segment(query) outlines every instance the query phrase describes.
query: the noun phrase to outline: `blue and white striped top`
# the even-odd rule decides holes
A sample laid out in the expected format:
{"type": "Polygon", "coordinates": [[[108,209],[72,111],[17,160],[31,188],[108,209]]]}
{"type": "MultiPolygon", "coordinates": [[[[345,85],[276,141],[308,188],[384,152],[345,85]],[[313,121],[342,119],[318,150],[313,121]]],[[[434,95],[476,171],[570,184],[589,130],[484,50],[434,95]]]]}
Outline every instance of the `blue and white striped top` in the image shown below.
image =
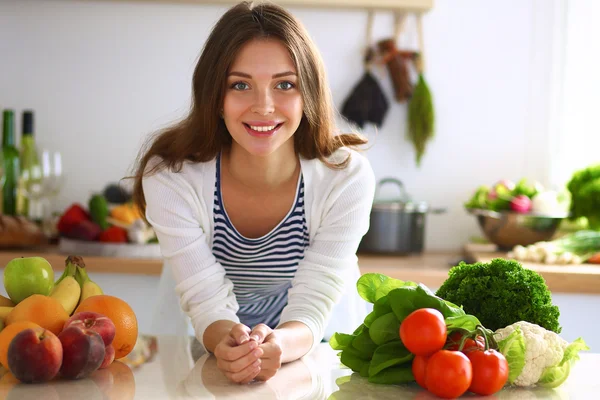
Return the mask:
{"type": "Polygon", "coordinates": [[[260,323],[264,323],[274,329],[279,322],[280,315],[287,302],[287,293],[300,261],[304,256],[304,252],[309,243],[309,239],[304,206],[304,186],[302,173],[297,186],[295,203],[284,219],[269,233],[259,238],[246,238],[237,231],[229,219],[222,200],[220,180],[221,160],[219,155],[217,159],[216,180],[214,195],[214,224],[212,252],[219,263],[225,268],[227,278],[233,282],[235,296],[240,307],[237,314],[241,322],[251,328],[260,323]]]}

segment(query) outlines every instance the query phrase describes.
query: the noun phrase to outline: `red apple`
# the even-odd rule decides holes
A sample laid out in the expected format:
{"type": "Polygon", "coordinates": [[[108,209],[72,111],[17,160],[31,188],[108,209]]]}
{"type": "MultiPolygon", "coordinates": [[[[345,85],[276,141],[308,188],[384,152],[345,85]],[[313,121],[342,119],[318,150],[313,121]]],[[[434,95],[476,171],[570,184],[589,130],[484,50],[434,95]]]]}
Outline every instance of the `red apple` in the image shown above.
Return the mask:
{"type": "Polygon", "coordinates": [[[63,348],[59,339],[50,331],[43,328],[30,328],[19,332],[11,341],[7,353],[9,369],[16,378],[25,383],[41,382],[45,382],[50,380],[58,374],[63,358],[63,348]]]}
{"type": "Polygon", "coordinates": [[[63,330],[67,329],[68,327],[75,326],[84,329],[95,331],[101,336],[105,346],[111,345],[114,339],[116,330],[113,322],[107,317],[99,313],[87,311],[76,313],[70,317],[64,325],[63,330]]]}
{"type": "Polygon", "coordinates": [[[60,373],[63,377],[70,379],[77,379],[85,377],[89,375],[100,367],[104,360],[105,356],[105,347],[101,336],[95,331],[74,326],[69,326],[58,335],[63,349],[63,358],[60,373]]]}

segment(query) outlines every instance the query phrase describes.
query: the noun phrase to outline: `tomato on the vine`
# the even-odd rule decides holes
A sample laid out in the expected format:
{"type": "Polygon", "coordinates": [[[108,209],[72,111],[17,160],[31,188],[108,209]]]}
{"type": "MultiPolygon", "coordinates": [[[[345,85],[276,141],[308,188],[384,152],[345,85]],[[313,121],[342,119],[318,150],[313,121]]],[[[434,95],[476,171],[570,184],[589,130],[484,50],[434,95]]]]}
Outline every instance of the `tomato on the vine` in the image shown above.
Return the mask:
{"type": "Polygon", "coordinates": [[[400,325],[399,334],[403,344],[412,354],[428,356],[443,348],[447,337],[447,331],[444,318],[441,312],[432,308],[422,308],[414,311],[405,318],[400,325]]]}
{"type": "Polygon", "coordinates": [[[446,398],[455,398],[460,396],[468,390],[472,382],[473,372],[473,368],[470,361],[464,353],[458,351],[440,350],[432,355],[427,362],[426,373],[425,377],[427,389],[432,393],[439,397],[446,398]]]}
{"type": "MultiPolygon", "coordinates": [[[[476,341],[470,338],[467,338],[464,343],[462,351],[464,353],[475,350],[485,350],[485,339],[481,336],[477,335],[476,341]]],[[[445,349],[454,351],[458,351],[460,346],[463,336],[459,331],[454,331],[448,336],[448,340],[445,349]]]]}
{"type": "Polygon", "coordinates": [[[493,349],[483,351],[471,351],[466,354],[472,365],[473,372],[472,381],[468,391],[484,396],[493,394],[502,389],[508,380],[509,369],[507,361],[503,354],[493,349]]]}
{"type": "Polygon", "coordinates": [[[423,388],[427,389],[426,384],[426,370],[427,364],[429,357],[417,355],[413,360],[412,365],[412,371],[416,382],[423,388]]]}

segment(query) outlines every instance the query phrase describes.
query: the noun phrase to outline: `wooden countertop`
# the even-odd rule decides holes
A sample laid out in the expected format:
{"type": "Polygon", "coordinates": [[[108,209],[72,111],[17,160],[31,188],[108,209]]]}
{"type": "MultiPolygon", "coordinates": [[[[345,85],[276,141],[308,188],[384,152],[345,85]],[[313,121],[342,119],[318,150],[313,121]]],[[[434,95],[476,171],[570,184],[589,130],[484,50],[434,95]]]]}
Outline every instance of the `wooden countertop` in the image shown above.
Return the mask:
{"type": "MultiPolygon", "coordinates": [[[[399,256],[364,254],[359,254],[359,265],[362,273],[378,272],[397,279],[421,282],[431,288],[437,288],[444,282],[451,267],[463,259],[485,262],[497,257],[505,257],[506,253],[483,251],[473,246],[466,246],[463,252],[435,252],[419,255],[399,256]]],[[[552,292],[563,293],[594,294],[600,294],[600,265],[548,265],[528,263],[522,263],[525,267],[536,271],[543,276],[552,292]]],[[[92,273],[116,273],[158,276],[162,270],[162,259],[142,259],[84,256],[86,267],[92,273]]],[[[0,267],[4,267],[11,259],[19,257],[41,256],[47,259],[55,270],[62,270],[66,256],[58,253],[54,247],[46,247],[37,249],[0,251],[0,267]]]]}

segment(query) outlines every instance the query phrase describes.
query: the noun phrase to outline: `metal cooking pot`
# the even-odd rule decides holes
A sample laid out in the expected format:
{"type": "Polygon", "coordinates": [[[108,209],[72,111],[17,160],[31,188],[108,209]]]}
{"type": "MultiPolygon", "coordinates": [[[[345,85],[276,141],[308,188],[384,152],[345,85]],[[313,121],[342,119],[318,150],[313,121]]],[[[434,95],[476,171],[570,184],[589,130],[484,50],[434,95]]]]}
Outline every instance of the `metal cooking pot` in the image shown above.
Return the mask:
{"type": "Polygon", "coordinates": [[[425,201],[414,202],[407,193],[402,182],[395,178],[383,178],[376,185],[375,198],[370,217],[370,226],[368,231],[362,239],[358,251],[366,253],[385,253],[402,254],[419,253],[423,252],[424,242],[425,218],[427,213],[439,214],[445,212],[445,209],[431,209],[425,201]],[[383,184],[394,184],[399,190],[399,196],[393,199],[383,200],[379,198],[379,193],[383,184]]]}

